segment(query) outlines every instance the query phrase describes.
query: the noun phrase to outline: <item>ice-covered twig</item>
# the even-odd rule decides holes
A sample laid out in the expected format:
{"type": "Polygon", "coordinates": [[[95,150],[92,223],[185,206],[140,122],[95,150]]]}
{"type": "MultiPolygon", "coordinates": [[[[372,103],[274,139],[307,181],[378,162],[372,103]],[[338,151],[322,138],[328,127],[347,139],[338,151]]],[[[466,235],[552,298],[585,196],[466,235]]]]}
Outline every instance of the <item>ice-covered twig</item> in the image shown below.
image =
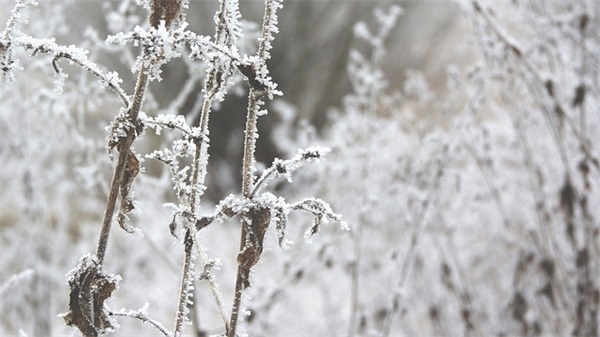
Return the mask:
{"type": "Polygon", "coordinates": [[[124,308],[118,311],[108,311],[108,314],[112,316],[128,317],[140,320],[145,323],[149,323],[160,331],[163,335],[169,337],[173,334],[167,330],[164,325],[156,320],[149,317],[147,312],[149,305],[147,302],[143,307],[138,310],[125,310],[124,308]]]}
{"type": "Polygon", "coordinates": [[[318,160],[330,151],[330,148],[318,147],[310,147],[310,148],[299,150],[297,155],[288,160],[282,160],[277,158],[273,161],[272,166],[263,172],[252,188],[250,195],[252,198],[262,188],[266,186],[270,180],[278,177],[285,176],[289,182],[292,182],[291,174],[305,163],[307,163],[318,160]]]}
{"type": "Polygon", "coordinates": [[[8,41],[9,36],[11,36],[16,26],[20,20],[23,20],[23,10],[28,6],[36,6],[39,4],[34,0],[18,0],[13,9],[10,17],[7,22],[5,29],[2,34],[1,39],[8,41]]]}
{"type": "Polygon", "coordinates": [[[155,117],[149,117],[141,114],[141,121],[146,125],[153,128],[157,134],[161,133],[162,128],[168,128],[180,131],[181,133],[195,141],[200,141],[202,137],[206,137],[202,133],[200,127],[192,127],[188,125],[183,115],[169,115],[161,114],[155,117]]]}
{"type": "MultiPolygon", "coordinates": [[[[203,91],[204,95],[200,115],[199,134],[203,136],[196,145],[193,157],[191,180],[191,191],[187,203],[190,213],[195,216],[197,205],[204,191],[204,184],[208,159],[209,137],[208,124],[213,102],[222,100],[226,91],[230,79],[233,75],[233,61],[219,52],[206,55],[209,59],[206,79],[203,91]]],[[[235,43],[241,32],[239,19],[238,0],[221,0],[214,20],[217,25],[214,39],[215,43],[223,48],[235,51],[235,43]]],[[[183,323],[187,316],[188,312],[187,306],[190,299],[190,281],[193,276],[192,252],[194,247],[196,230],[195,226],[188,226],[185,231],[185,246],[184,267],[182,273],[178,307],[175,321],[174,336],[180,335],[183,323]]],[[[199,48],[192,47],[192,55],[201,55],[206,48],[199,44],[199,48]]],[[[207,38],[201,38],[195,42],[206,42],[207,38]]]]}
{"type": "Polygon", "coordinates": [[[305,237],[308,238],[319,232],[321,222],[325,220],[330,219],[340,223],[342,229],[349,230],[347,223],[342,220],[342,216],[339,214],[334,212],[328,203],[318,198],[308,198],[295,203],[294,203],[289,206],[291,210],[299,210],[311,213],[314,217],[314,222],[310,229],[305,233],[305,237]]]}
{"type": "Polygon", "coordinates": [[[13,9],[5,27],[5,28],[0,36],[0,68],[7,77],[7,81],[11,84],[14,80],[14,75],[11,70],[19,67],[18,60],[13,59],[12,54],[12,49],[15,43],[14,39],[16,26],[21,21],[26,21],[26,17],[23,13],[23,10],[30,5],[35,6],[38,4],[33,0],[18,0],[13,9]]]}
{"type": "Polygon", "coordinates": [[[116,72],[105,73],[99,68],[97,64],[91,61],[87,57],[88,51],[79,48],[75,46],[63,46],[56,44],[55,39],[40,39],[24,35],[14,39],[15,43],[27,49],[34,51],[34,55],[39,52],[55,55],[52,62],[53,68],[59,75],[61,71],[56,62],[63,57],[71,62],[80,66],[98,78],[101,84],[110,87],[121,99],[127,109],[131,104],[130,98],[120,86],[122,80],[116,72]]]}

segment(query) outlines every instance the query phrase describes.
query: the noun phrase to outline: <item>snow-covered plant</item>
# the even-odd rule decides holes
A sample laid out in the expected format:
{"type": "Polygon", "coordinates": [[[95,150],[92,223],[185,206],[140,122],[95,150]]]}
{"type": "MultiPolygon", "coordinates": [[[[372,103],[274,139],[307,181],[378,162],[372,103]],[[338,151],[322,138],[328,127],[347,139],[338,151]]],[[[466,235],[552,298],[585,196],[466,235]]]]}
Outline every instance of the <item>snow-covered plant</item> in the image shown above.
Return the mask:
{"type": "MultiPolygon", "coordinates": [[[[447,70],[447,86],[435,88],[421,71],[408,70],[400,91],[386,86],[384,59],[395,56],[386,54],[378,32],[383,32],[394,11],[377,11],[375,27],[363,22],[355,25],[356,49],[350,52],[348,69],[353,91],[344,98],[341,108],[330,111],[330,123],[318,133],[300,132],[285,124],[282,130],[298,136],[296,143],[286,141],[283,150],[292,150],[312,137],[331,146],[330,165],[319,168],[318,180],[300,174],[295,181],[319,191],[352,225],[352,240],[337,242],[332,239],[325,252],[351,251],[355,254],[321,254],[326,271],[290,268],[290,279],[301,270],[303,278],[316,278],[324,298],[319,304],[339,314],[327,317],[346,335],[376,336],[447,335],[559,335],[592,336],[598,334],[600,274],[598,228],[600,196],[600,138],[598,33],[598,5],[592,2],[522,2],[504,3],[477,1],[465,3],[459,19],[471,28],[459,48],[463,56],[447,70]],[[327,270],[341,267],[329,276],[327,270]]],[[[280,295],[285,291],[275,285],[266,292],[280,295]]],[[[263,326],[271,327],[275,324],[266,317],[263,326]]],[[[260,307],[264,314],[273,304],[260,307]]],[[[303,266],[301,258],[292,265],[303,266]]],[[[322,331],[332,328],[321,324],[322,331]]]]}
{"type": "Polygon", "coordinates": [[[404,3],[402,8],[382,6],[371,14],[372,2],[289,2],[281,12],[282,1],[205,1],[133,0],[47,2],[22,0],[0,12],[4,25],[0,38],[0,301],[0,335],[44,336],[78,334],[65,320],[89,336],[116,330],[115,335],[245,335],[444,336],[449,335],[598,336],[600,180],[599,4],[593,1],[470,1],[450,4],[404,3]],[[352,226],[346,232],[323,224],[329,221],[345,225],[339,214],[352,226]],[[342,35],[341,21],[351,21],[355,28],[342,35]],[[429,30],[440,32],[433,45],[424,35],[429,30]],[[333,63],[325,54],[344,55],[333,63]],[[326,156],[326,165],[308,165],[326,156]]]}
{"type": "MultiPolygon", "coordinates": [[[[189,30],[185,13],[190,4],[185,0],[137,1],[148,13],[147,25],[132,26],[124,22],[114,22],[113,26],[130,27],[128,32],[117,31],[105,41],[109,45],[123,46],[130,42],[139,49],[139,55],[130,68],[137,76],[131,96],[122,86],[123,82],[116,71],[106,71],[88,56],[90,51],[74,46],[63,46],[53,38],[39,38],[29,35],[19,28],[28,6],[37,5],[32,1],[18,1],[0,39],[3,77],[10,83],[16,82],[15,70],[20,70],[21,55],[17,53],[25,49],[33,54],[49,54],[61,94],[69,76],[59,63],[63,58],[95,76],[103,87],[109,87],[121,101],[122,106],[106,130],[106,148],[114,165],[95,254],[82,257],[77,266],[67,274],[69,311],[61,315],[68,325],[77,327],[84,336],[97,336],[115,331],[118,327],[115,317],[131,317],[150,324],[166,336],[181,336],[185,322],[189,323],[189,309],[193,302],[194,285],[198,279],[208,280],[222,318],[224,334],[230,337],[236,336],[243,291],[251,286],[250,272],[260,259],[265,233],[270,223],[275,223],[279,236],[279,241],[283,246],[289,211],[303,210],[313,215],[315,220],[309,234],[316,234],[321,222],[330,219],[345,224],[326,202],[315,197],[291,203],[268,192],[258,193],[274,178],[285,176],[291,181],[291,173],[305,163],[320,159],[328,149],[310,147],[288,161],[278,159],[260,177],[256,177],[255,155],[258,117],[266,114],[265,100],[281,94],[271,77],[267,66],[274,37],[278,30],[277,12],[282,6],[281,0],[265,0],[264,13],[256,54],[250,56],[236,46],[243,35],[238,0],[221,0],[215,18],[215,34],[213,38],[198,35],[189,30]],[[147,304],[140,310],[111,310],[106,303],[118,287],[122,276],[105,273],[107,247],[115,212],[120,226],[128,233],[144,232],[131,225],[130,215],[138,206],[132,188],[145,170],[142,164],[146,158],[157,160],[167,166],[177,202],[166,204],[174,209],[169,229],[176,238],[183,240],[184,259],[174,327],[171,332],[147,314],[147,304]],[[239,84],[240,77],[245,77],[248,84],[247,123],[245,133],[241,197],[229,196],[220,203],[215,214],[202,216],[200,212],[201,199],[206,189],[209,139],[209,117],[215,103],[225,100],[228,89],[239,84]],[[164,114],[150,115],[142,110],[152,81],[160,82],[163,70],[168,63],[184,55],[204,63],[205,74],[198,125],[191,125],[182,115],[164,114]],[[221,220],[237,216],[241,219],[241,242],[237,259],[238,269],[231,313],[228,318],[212,269],[218,262],[209,258],[200,241],[201,231],[215,220],[221,220]],[[172,129],[182,137],[173,137],[170,148],[155,151],[143,158],[133,147],[148,128],[152,128],[158,136],[163,129],[172,129]],[[203,266],[203,274],[196,273],[195,264],[199,261],[203,266]]],[[[126,58],[131,59],[129,52],[124,51],[126,58]]],[[[121,8],[131,7],[127,2],[121,8]]]]}

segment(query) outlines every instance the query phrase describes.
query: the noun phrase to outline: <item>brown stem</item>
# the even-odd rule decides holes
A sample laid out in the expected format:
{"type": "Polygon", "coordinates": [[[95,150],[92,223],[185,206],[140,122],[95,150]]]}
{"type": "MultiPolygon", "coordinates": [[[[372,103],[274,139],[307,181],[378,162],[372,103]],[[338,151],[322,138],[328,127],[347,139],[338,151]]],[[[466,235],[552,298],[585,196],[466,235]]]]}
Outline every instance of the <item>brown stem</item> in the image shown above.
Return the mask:
{"type": "Polygon", "coordinates": [[[254,89],[250,87],[248,99],[248,107],[245,131],[243,167],[242,195],[246,198],[251,198],[251,192],[253,180],[253,172],[252,172],[254,161],[254,154],[256,143],[256,139],[255,135],[256,131],[257,117],[256,110],[258,110],[256,93],[254,89]]]}
{"type": "MultiPolygon", "coordinates": [[[[194,235],[188,227],[185,232],[185,236],[184,243],[185,247],[184,256],[184,263],[181,280],[179,298],[178,309],[176,314],[176,318],[174,330],[174,337],[179,336],[186,315],[185,311],[188,300],[188,284],[190,276],[193,245],[194,244],[193,235],[194,235]]],[[[205,137],[201,137],[200,141],[196,145],[196,149],[194,158],[192,182],[192,191],[190,203],[191,213],[195,214],[197,196],[197,186],[200,174],[201,166],[202,145],[204,142],[205,137]]],[[[206,99],[203,106],[202,119],[204,120],[208,114],[210,109],[210,100],[206,99]]],[[[204,131],[204,125],[201,121],[202,129],[204,131]]]]}
{"type": "MultiPolygon", "coordinates": [[[[256,140],[255,136],[256,130],[257,117],[256,113],[257,107],[257,98],[254,89],[250,86],[248,100],[248,107],[245,133],[243,166],[243,170],[242,193],[245,198],[251,198],[251,193],[253,178],[252,171],[254,160],[254,153],[256,140]]],[[[235,336],[241,301],[241,297],[244,289],[244,285],[249,275],[249,269],[239,265],[237,274],[235,292],[229,326],[227,333],[227,337],[233,337],[235,336]]],[[[246,227],[242,221],[240,243],[240,252],[244,249],[246,242],[246,227]]]]}
{"type": "MultiPolygon", "coordinates": [[[[197,188],[200,180],[204,184],[204,172],[206,168],[202,162],[201,158],[206,155],[209,144],[208,133],[208,123],[213,101],[217,90],[219,90],[219,82],[223,80],[218,71],[214,70],[208,76],[205,82],[204,90],[205,94],[203,101],[200,117],[201,138],[196,144],[196,150],[194,154],[193,171],[191,184],[192,188],[190,203],[190,212],[195,215],[196,207],[199,197],[197,188]]],[[[185,245],[184,268],[182,273],[179,300],[174,331],[174,337],[178,336],[181,332],[183,322],[186,315],[185,311],[188,300],[187,291],[187,280],[190,278],[192,253],[194,242],[193,238],[194,234],[189,227],[185,233],[185,245]]],[[[215,40],[217,43],[221,42],[221,38],[225,32],[224,26],[225,22],[225,1],[222,1],[220,7],[219,21],[215,35],[215,40]]],[[[218,59],[212,59],[213,64],[217,63],[218,59]]]]}
{"type": "MultiPolygon", "coordinates": [[[[243,166],[242,195],[247,199],[252,199],[254,156],[256,144],[258,111],[261,100],[265,93],[259,89],[255,90],[254,86],[250,83],[248,99],[248,107],[245,131],[243,166]]],[[[250,269],[239,264],[236,281],[236,285],[229,327],[227,331],[227,337],[235,337],[236,331],[241,302],[241,297],[244,290],[247,285],[250,269]]],[[[266,62],[267,56],[267,40],[269,33],[270,23],[276,9],[273,0],[265,0],[265,9],[262,22],[261,39],[259,43],[258,56],[260,62],[266,62]]],[[[242,225],[240,239],[240,254],[246,246],[246,220],[242,219],[242,225]]],[[[251,77],[247,79],[251,82],[251,77]]]]}
{"type": "Polygon", "coordinates": [[[187,228],[185,235],[184,243],[185,247],[185,253],[183,270],[182,275],[180,292],[179,301],[174,331],[173,335],[176,337],[180,335],[182,327],[186,313],[185,311],[188,300],[188,290],[189,282],[193,282],[190,280],[191,264],[192,256],[193,240],[191,231],[187,228]]]}
{"type": "Polygon", "coordinates": [[[227,337],[235,337],[241,301],[242,296],[244,288],[244,284],[249,276],[249,269],[245,268],[240,265],[238,265],[237,275],[235,288],[234,299],[230,320],[229,327],[227,331],[227,337]]]}
{"type": "Polygon", "coordinates": [[[143,67],[138,75],[132,104],[128,112],[128,117],[131,127],[126,130],[126,137],[121,140],[118,147],[119,155],[117,163],[114,170],[105,210],[99,240],[97,246],[96,255],[99,264],[102,265],[104,259],[116,203],[120,186],[123,178],[123,174],[127,163],[127,159],[131,145],[135,137],[135,127],[144,98],[148,83],[148,76],[146,72],[146,67],[143,67]]]}

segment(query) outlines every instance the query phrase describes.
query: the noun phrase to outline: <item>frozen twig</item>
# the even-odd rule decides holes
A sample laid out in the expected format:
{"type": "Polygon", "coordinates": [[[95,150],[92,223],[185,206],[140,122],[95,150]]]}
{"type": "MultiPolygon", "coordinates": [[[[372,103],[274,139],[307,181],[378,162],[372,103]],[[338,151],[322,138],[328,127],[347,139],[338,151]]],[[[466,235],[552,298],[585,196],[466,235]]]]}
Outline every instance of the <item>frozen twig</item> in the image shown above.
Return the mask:
{"type": "Polygon", "coordinates": [[[54,55],[52,65],[55,72],[60,75],[62,72],[58,66],[57,61],[62,58],[67,59],[71,62],[78,65],[92,74],[99,80],[101,84],[110,87],[121,99],[127,109],[131,104],[130,98],[120,86],[121,80],[116,72],[112,72],[106,73],[101,70],[98,65],[87,58],[87,51],[73,46],[62,46],[55,43],[54,39],[40,39],[27,36],[21,36],[13,40],[18,44],[29,50],[32,50],[35,54],[39,52],[54,55]]]}
{"type": "MultiPolygon", "coordinates": [[[[272,98],[275,86],[270,80],[266,66],[266,62],[270,57],[269,52],[274,33],[278,32],[276,11],[281,7],[281,2],[277,0],[265,0],[262,28],[257,57],[246,60],[241,70],[249,81],[249,88],[247,114],[245,132],[243,163],[242,196],[248,199],[252,199],[252,190],[254,183],[254,157],[256,142],[258,136],[256,125],[259,113],[259,107],[264,103],[262,99],[265,94],[272,98]]],[[[262,245],[262,237],[268,223],[263,218],[262,212],[257,212],[254,217],[242,217],[240,245],[240,252],[237,257],[239,262],[230,321],[227,333],[227,337],[235,337],[239,313],[241,309],[241,299],[243,291],[248,285],[248,279],[251,266],[257,262],[245,263],[241,262],[246,258],[240,259],[247,252],[253,250],[259,254],[263,247],[257,251],[256,240],[249,241],[255,241],[252,246],[247,246],[249,237],[255,238],[260,235],[258,239],[262,245]],[[257,229],[261,234],[252,232],[257,229]]],[[[256,256],[252,260],[260,258],[256,256]]]]}
{"type": "Polygon", "coordinates": [[[163,335],[169,337],[173,334],[167,330],[161,323],[156,320],[149,317],[147,312],[148,306],[147,302],[141,309],[137,310],[130,310],[126,311],[124,308],[119,311],[109,311],[108,314],[112,316],[127,317],[133,318],[149,324],[153,326],[160,331],[163,335]]]}
{"type": "Polygon", "coordinates": [[[292,182],[291,174],[305,163],[318,160],[331,150],[327,148],[316,147],[312,147],[303,150],[299,150],[297,155],[288,160],[282,160],[277,158],[273,161],[272,166],[263,172],[262,174],[254,184],[250,193],[250,197],[254,197],[260,189],[266,187],[269,181],[275,178],[283,176],[287,178],[288,182],[292,182]]]}
{"type": "MultiPolygon", "coordinates": [[[[222,98],[227,88],[227,81],[233,74],[231,68],[232,61],[224,61],[219,58],[218,54],[214,54],[210,61],[205,81],[203,102],[201,107],[199,131],[201,136],[196,143],[192,166],[191,193],[189,203],[189,211],[195,218],[196,208],[203,191],[208,156],[209,139],[208,124],[213,102],[222,98]]],[[[217,24],[214,40],[215,44],[231,50],[235,50],[234,45],[241,33],[238,26],[239,13],[237,0],[221,0],[218,11],[215,16],[217,24]]],[[[184,320],[187,315],[187,309],[188,301],[192,299],[188,295],[193,273],[191,259],[193,252],[196,230],[195,226],[191,225],[185,228],[185,245],[184,268],[182,274],[178,307],[175,323],[174,336],[179,336],[184,320]]],[[[192,54],[199,54],[198,50],[192,45],[192,54]]]]}

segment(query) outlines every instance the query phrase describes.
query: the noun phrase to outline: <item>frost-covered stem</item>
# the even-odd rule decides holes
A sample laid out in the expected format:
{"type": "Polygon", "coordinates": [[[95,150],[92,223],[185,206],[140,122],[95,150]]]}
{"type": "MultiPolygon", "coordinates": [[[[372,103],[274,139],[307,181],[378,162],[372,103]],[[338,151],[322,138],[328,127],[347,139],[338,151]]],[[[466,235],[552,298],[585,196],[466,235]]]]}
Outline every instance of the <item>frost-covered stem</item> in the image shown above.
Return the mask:
{"type": "Polygon", "coordinates": [[[117,83],[113,81],[105,74],[101,71],[95,63],[85,58],[80,58],[67,51],[68,47],[61,46],[54,43],[48,43],[42,40],[34,39],[30,37],[23,37],[15,39],[18,44],[29,50],[33,50],[33,55],[39,52],[55,55],[51,65],[57,73],[60,73],[60,69],[56,63],[59,59],[64,58],[86,70],[97,78],[102,83],[106,85],[113,90],[114,93],[118,95],[128,109],[131,103],[127,94],[117,83]],[[30,41],[35,41],[35,44],[30,41]]]}
{"type": "MultiPolygon", "coordinates": [[[[193,247],[194,241],[192,237],[194,234],[190,228],[186,228],[185,237],[184,265],[182,273],[179,297],[178,310],[177,309],[174,331],[174,336],[178,336],[181,332],[182,327],[186,314],[186,308],[188,300],[188,286],[192,271],[191,264],[193,247]]],[[[204,172],[206,163],[203,164],[202,157],[206,155],[206,150],[203,151],[204,146],[209,144],[205,142],[206,137],[201,137],[199,142],[197,142],[194,157],[192,180],[192,189],[190,201],[190,209],[192,214],[195,214],[197,201],[199,198],[198,184],[200,179],[204,180],[204,175],[200,172],[204,172]]],[[[203,136],[206,135],[208,128],[208,118],[212,104],[212,97],[208,96],[204,99],[200,123],[203,136]]]]}
{"type": "Polygon", "coordinates": [[[258,100],[257,95],[254,89],[250,88],[249,92],[247,117],[245,131],[243,167],[242,195],[246,198],[251,199],[251,189],[254,181],[253,176],[254,156],[257,134],[257,120],[258,100]]]}
{"type": "Polygon", "coordinates": [[[272,26],[277,24],[276,19],[276,13],[277,9],[281,7],[281,0],[265,0],[265,6],[261,30],[261,37],[259,41],[259,45],[257,55],[260,60],[266,61],[267,58],[269,58],[268,53],[271,48],[272,30],[277,27],[272,26]]]}
{"type": "MultiPolygon", "coordinates": [[[[208,128],[209,118],[215,96],[219,88],[219,82],[224,80],[216,77],[221,76],[218,72],[214,71],[209,73],[205,81],[204,94],[200,116],[200,122],[201,138],[196,144],[192,170],[193,170],[191,183],[192,189],[190,200],[190,211],[194,215],[200,196],[199,184],[204,184],[209,143],[208,132],[208,128]]],[[[194,243],[192,230],[188,227],[185,233],[186,243],[184,261],[184,268],[182,274],[179,301],[174,331],[174,336],[180,335],[183,322],[186,315],[186,307],[188,299],[187,292],[187,281],[191,276],[190,262],[194,243]],[[190,242],[188,247],[187,240],[190,236],[190,242]]],[[[226,1],[222,1],[219,10],[219,20],[215,35],[215,42],[220,43],[225,30],[225,11],[226,1]]],[[[212,62],[216,64],[219,59],[213,59],[212,62]]]]}
{"type": "MultiPolygon", "coordinates": [[[[236,284],[235,288],[234,299],[231,315],[229,326],[227,333],[227,337],[235,337],[236,335],[237,323],[241,306],[241,299],[243,292],[243,284],[249,276],[249,269],[244,268],[240,265],[238,269],[236,280],[236,284]]],[[[245,234],[244,230],[241,232],[245,234]]],[[[242,237],[242,242],[244,240],[242,237]]]]}
{"type": "MultiPolygon", "coordinates": [[[[242,189],[242,194],[245,199],[252,199],[252,193],[254,182],[254,169],[256,140],[258,136],[257,123],[259,107],[263,102],[262,99],[266,93],[263,89],[256,88],[251,82],[249,88],[244,144],[242,189]]],[[[263,17],[261,33],[257,55],[258,60],[258,64],[255,64],[255,71],[265,64],[269,56],[268,52],[271,47],[272,34],[276,29],[276,18],[275,13],[279,5],[278,0],[265,0],[265,9],[263,17]]],[[[236,334],[237,324],[241,303],[241,298],[249,276],[250,268],[244,266],[240,263],[238,266],[234,296],[229,326],[226,332],[228,337],[234,337],[236,334]]],[[[246,222],[253,220],[242,217],[242,224],[240,234],[240,254],[246,246],[246,228],[251,226],[246,222]]]]}
{"type": "Polygon", "coordinates": [[[192,258],[193,240],[191,231],[187,228],[184,240],[185,250],[184,263],[182,275],[178,308],[176,316],[176,320],[173,335],[175,337],[180,336],[183,323],[187,314],[187,305],[189,300],[188,291],[189,283],[193,281],[190,280],[192,268],[192,258]]]}
{"type": "Polygon", "coordinates": [[[219,313],[224,323],[225,327],[225,331],[228,331],[229,327],[228,320],[228,315],[226,312],[224,302],[220,292],[219,287],[216,280],[214,274],[213,276],[212,271],[208,276],[208,281],[210,285],[219,313]]]}
{"type": "Polygon", "coordinates": [[[159,330],[163,335],[168,337],[171,336],[170,332],[159,322],[155,320],[140,312],[131,313],[123,312],[109,312],[109,315],[113,316],[128,317],[138,319],[145,323],[149,323],[150,324],[159,330]]]}
{"type": "Polygon", "coordinates": [[[126,130],[126,137],[120,140],[118,148],[119,154],[118,160],[114,170],[105,210],[99,239],[96,252],[98,263],[102,265],[108,241],[111,226],[112,218],[114,214],[116,202],[126,165],[130,147],[133,142],[135,135],[135,127],[144,98],[148,83],[148,75],[144,66],[140,71],[137,80],[132,104],[128,112],[128,119],[132,126],[126,130]]]}
{"type": "Polygon", "coordinates": [[[265,172],[260,176],[254,185],[250,193],[250,198],[254,197],[258,191],[259,191],[262,186],[266,185],[266,182],[270,180],[272,176],[276,174],[276,169],[275,167],[271,167],[265,172]]]}
{"type": "MultiPolygon", "coordinates": [[[[244,147],[243,168],[242,194],[245,198],[252,199],[251,192],[253,181],[254,151],[255,150],[257,131],[256,127],[257,121],[258,98],[254,88],[249,89],[247,118],[246,123],[244,147]]],[[[240,309],[241,299],[244,289],[243,285],[249,274],[249,269],[239,265],[237,273],[235,290],[229,326],[227,333],[227,337],[234,337],[236,332],[237,323],[240,309]]],[[[246,242],[246,225],[244,222],[250,220],[242,219],[240,242],[240,252],[245,246],[246,242]]]]}
{"type": "Polygon", "coordinates": [[[0,39],[4,40],[8,40],[8,37],[12,35],[14,27],[15,27],[18,21],[21,16],[21,12],[29,5],[32,4],[37,5],[29,1],[19,0],[15,5],[11,13],[11,15],[6,24],[5,29],[0,37],[0,39]]]}

